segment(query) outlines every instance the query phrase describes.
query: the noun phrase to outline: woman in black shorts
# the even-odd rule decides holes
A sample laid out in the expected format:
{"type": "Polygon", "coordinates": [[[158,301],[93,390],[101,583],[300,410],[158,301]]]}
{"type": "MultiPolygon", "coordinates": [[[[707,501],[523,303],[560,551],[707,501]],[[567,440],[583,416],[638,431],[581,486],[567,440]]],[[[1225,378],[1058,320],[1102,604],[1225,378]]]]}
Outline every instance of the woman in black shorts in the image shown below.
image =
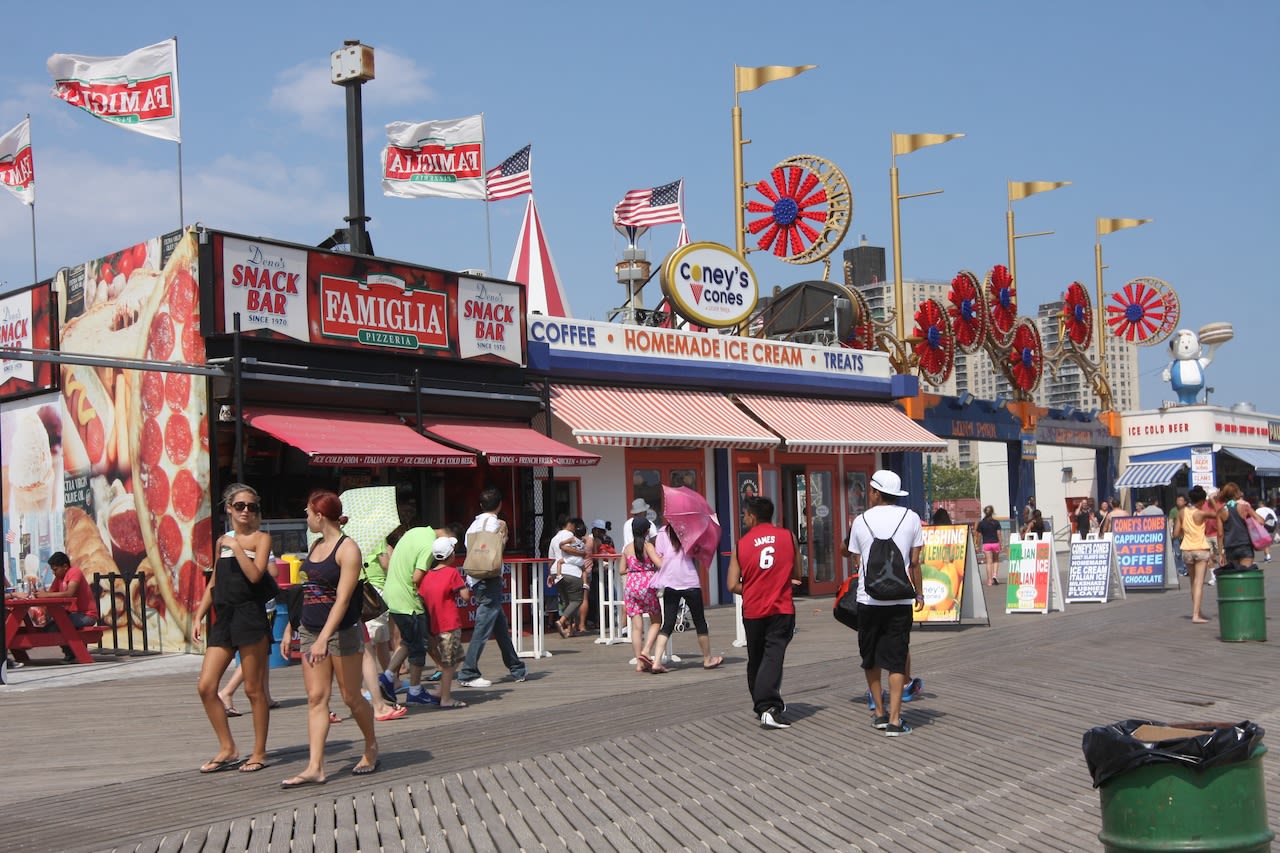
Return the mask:
{"type": "Polygon", "coordinates": [[[309,762],[302,772],[280,783],[287,789],[325,783],[324,750],[330,723],[329,701],[335,676],[343,699],[364,736],[364,752],[350,773],[363,776],[378,770],[378,746],[374,730],[374,711],[362,694],[363,626],[361,622],[361,601],[356,591],[362,569],[361,549],[340,529],[347,523],[338,494],[322,490],[311,493],[306,510],[309,531],[320,534],[302,566],[308,577],[304,585],[300,629],[300,643],[303,653],[303,678],[308,700],[309,762]]]}
{"type": "Polygon", "coordinates": [[[240,772],[253,772],[265,768],[269,713],[265,681],[268,664],[270,629],[264,607],[263,588],[271,546],[271,536],[260,529],[260,500],[257,492],[246,484],[232,483],[223,494],[230,530],[217,541],[219,553],[212,578],[193,617],[192,638],[199,643],[204,618],[212,610],[214,618],[208,633],[207,646],[198,683],[198,692],[221,747],[215,757],[200,767],[202,774],[238,768],[240,772]],[[252,708],[255,740],[253,753],[243,765],[230,730],[226,711],[218,692],[219,682],[238,651],[240,655],[246,696],[252,708]]]}

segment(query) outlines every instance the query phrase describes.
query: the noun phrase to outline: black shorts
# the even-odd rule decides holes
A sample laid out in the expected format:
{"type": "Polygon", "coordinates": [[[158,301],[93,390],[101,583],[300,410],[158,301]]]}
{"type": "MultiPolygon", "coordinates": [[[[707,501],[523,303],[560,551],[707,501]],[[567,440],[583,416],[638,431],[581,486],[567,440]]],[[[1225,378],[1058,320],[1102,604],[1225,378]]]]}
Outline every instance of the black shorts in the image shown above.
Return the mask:
{"type": "Polygon", "coordinates": [[[884,669],[891,673],[905,673],[909,644],[909,638],[913,623],[913,609],[911,605],[869,605],[859,603],[858,608],[858,641],[862,668],[866,670],[877,668],[884,669]]]}
{"type": "Polygon", "coordinates": [[[1252,544],[1248,545],[1239,545],[1226,548],[1224,555],[1227,560],[1233,562],[1243,559],[1253,558],[1255,550],[1252,544]]]}
{"type": "Polygon", "coordinates": [[[207,645],[216,647],[237,648],[253,645],[270,635],[270,626],[263,603],[255,601],[236,604],[223,604],[215,605],[213,623],[208,632],[207,645]]]}

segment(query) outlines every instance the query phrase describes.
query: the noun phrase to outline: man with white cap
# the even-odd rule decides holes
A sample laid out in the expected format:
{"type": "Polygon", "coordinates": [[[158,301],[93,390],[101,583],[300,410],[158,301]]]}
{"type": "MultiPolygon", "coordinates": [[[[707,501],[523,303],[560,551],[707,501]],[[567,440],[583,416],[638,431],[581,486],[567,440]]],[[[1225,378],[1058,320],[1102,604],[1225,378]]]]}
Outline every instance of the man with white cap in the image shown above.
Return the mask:
{"type": "Polygon", "coordinates": [[[891,737],[909,734],[912,730],[901,718],[902,695],[907,673],[910,634],[913,622],[913,609],[923,609],[920,555],[923,544],[922,522],[916,512],[896,504],[909,493],[902,489],[899,474],[879,469],[870,480],[869,508],[852,523],[847,547],[859,576],[857,592],[859,654],[874,705],[872,727],[891,737]],[[877,567],[870,564],[871,556],[889,550],[875,544],[887,540],[897,550],[913,588],[914,596],[884,600],[871,597],[866,586],[868,575],[877,567]],[[880,688],[883,669],[889,672],[888,708],[884,707],[880,688]]]}
{"type": "Polygon", "coordinates": [[[647,519],[651,522],[647,539],[655,540],[657,531],[656,519],[650,517],[651,507],[644,498],[635,498],[631,504],[630,515],[623,525],[622,530],[622,546],[623,550],[632,540],[632,522],[639,517],[647,519]]]}

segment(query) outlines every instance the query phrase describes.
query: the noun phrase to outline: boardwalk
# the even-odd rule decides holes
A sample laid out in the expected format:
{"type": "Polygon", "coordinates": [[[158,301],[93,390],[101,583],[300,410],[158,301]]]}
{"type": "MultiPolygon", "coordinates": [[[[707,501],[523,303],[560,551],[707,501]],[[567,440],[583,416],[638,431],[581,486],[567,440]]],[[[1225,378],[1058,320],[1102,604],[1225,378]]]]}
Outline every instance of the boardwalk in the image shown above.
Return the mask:
{"type": "MultiPolygon", "coordinates": [[[[785,684],[792,730],[762,731],[749,712],[742,651],[730,648],[732,610],[711,612],[713,647],[729,659],[720,671],[701,671],[691,636],[676,637],[684,668],[664,676],[638,676],[627,666],[630,646],[599,647],[585,639],[551,640],[554,657],[533,663],[526,684],[497,681],[497,650],[490,648],[482,661],[494,687],[457,691],[473,705],[460,711],[419,710],[379,728],[384,768],[371,778],[348,775],[359,754],[359,735],[350,720],[332,728],[326,786],[285,792],[277,784],[305,764],[305,724],[299,671],[273,670],[273,693],[285,703],[272,717],[272,767],[258,774],[193,772],[217,747],[194,694],[194,659],[175,658],[90,667],[28,667],[0,691],[0,745],[6,769],[0,783],[0,849],[7,850],[734,850],[1098,850],[1099,808],[1080,751],[1081,734],[1090,726],[1138,716],[1173,722],[1254,719],[1280,738],[1279,572],[1268,583],[1271,644],[1222,644],[1214,625],[1192,626],[1186,592],[1139,594],[1109,605],[1078,605],[1049,616],[992,614],[992,625],[919,630],[913,640],[916,668],[926,681],[925,699],[906,707],[913,735],[890,740],[871,730],[849,632],[829,618],[830,599],[801,601],[785,684]]],[[[1280,766],[1273,751],[1267,766],[1270,824],[1280,828],[1280,766]]],[[[243,751],[250,743],[248,714],[231,722],[243,751]]],[[[997,608],[1001,588],[983,590],[997,608]]]]}

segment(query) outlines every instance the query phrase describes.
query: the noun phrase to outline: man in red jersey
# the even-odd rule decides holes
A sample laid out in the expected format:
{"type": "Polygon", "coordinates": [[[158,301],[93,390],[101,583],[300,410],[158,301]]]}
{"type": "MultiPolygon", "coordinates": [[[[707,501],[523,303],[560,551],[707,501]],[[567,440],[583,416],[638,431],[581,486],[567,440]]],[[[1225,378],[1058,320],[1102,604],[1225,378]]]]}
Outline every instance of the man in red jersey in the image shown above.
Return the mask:
{"type": "Polygon", "coordinates": [[[783,717],[785,706],[780,693],[785,653],[795,629],[795,612],[792,597],[792,586],[800,581],[799,551],[796,537],[791,531],[773,524],[774,505],[768,498],[756,496],[743,500],[742,536],[737,545],[728,570],[727,583],[729,591],[743,596],[743,617],[748,655],[747,680],[753,703],[753,709],[762,726],[769,728],[787,728],[791,725],[783,717]]]}

